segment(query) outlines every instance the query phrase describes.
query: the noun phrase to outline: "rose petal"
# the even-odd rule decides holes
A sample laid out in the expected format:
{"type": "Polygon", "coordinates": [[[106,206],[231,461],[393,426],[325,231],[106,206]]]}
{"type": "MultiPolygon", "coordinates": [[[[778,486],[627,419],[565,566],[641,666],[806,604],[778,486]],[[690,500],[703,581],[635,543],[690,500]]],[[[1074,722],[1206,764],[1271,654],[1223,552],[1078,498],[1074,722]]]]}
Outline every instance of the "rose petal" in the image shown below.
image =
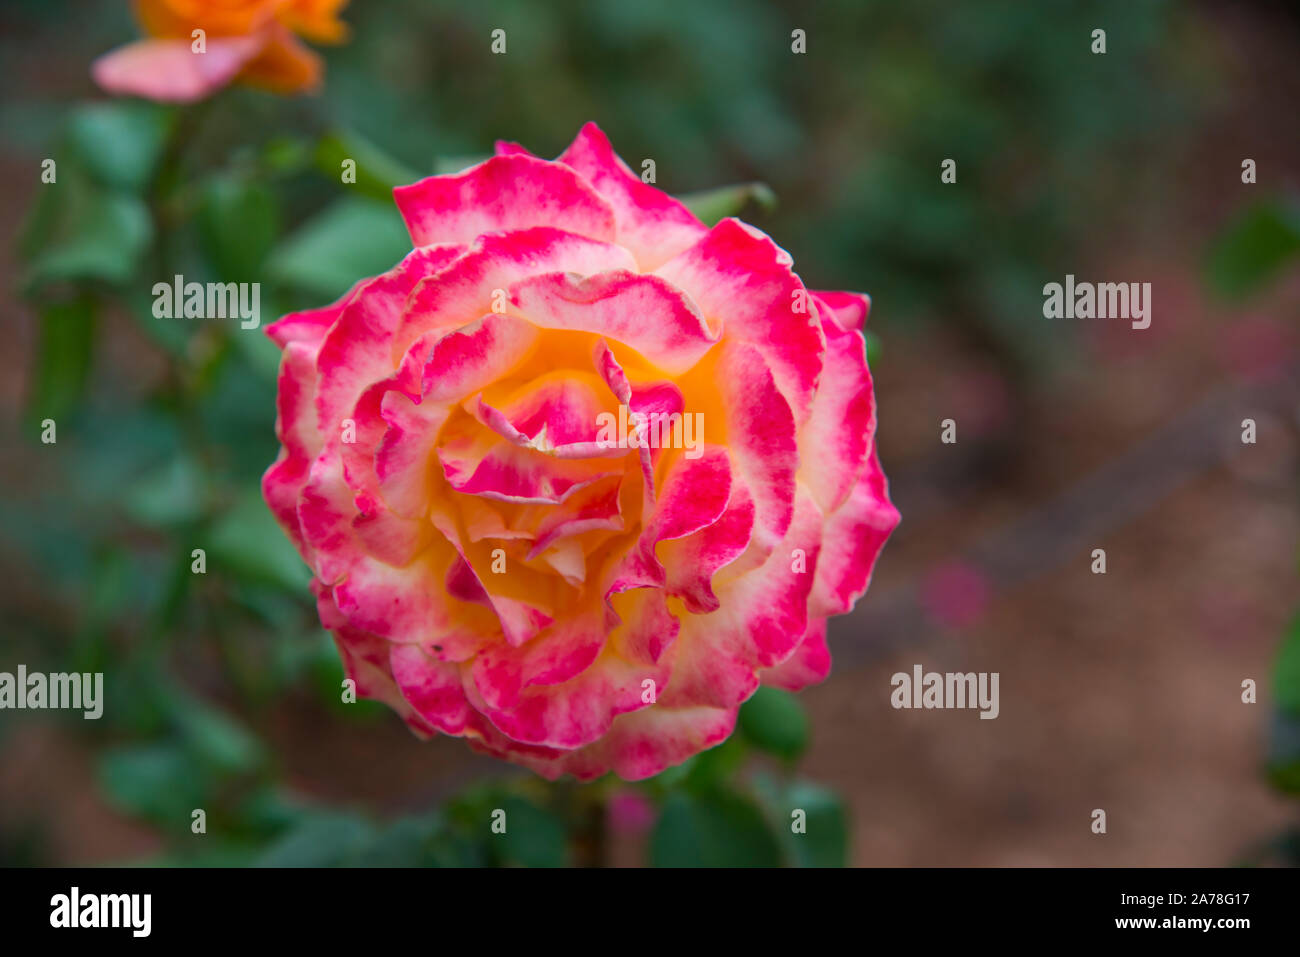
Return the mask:
{"type": "Polygon", "coordinates": [[[91,69],[96,83],[107,92],[119,95],[133,95],[160,102],[194,102],[229,84],[246,64],[253,59],[270,39],[268,35],[210,37],[203,53],[193,52],[191,39],[153,39],[138,41],[109,52],[96,60],[91,69]]]}
{"type": "Polygon", "coordinates": [[[823,315],[828,317],[843,331],[862,331],[870,311],[871,302],[870,297],[863,293],[831,291],[818,291],[813,293],[819,309],[823,315]]]}
{"type": "Polygon", "coordinates": [[[728,342],[747,343],[758,351],[771,368],[779,388],[799,422],[807,416],[821,371],[824,340],[812,298],[791,270],[791,256],[760,231],[733,218],[724,219],[694,245],[658,268],[655,273],[685,291],[711,323],[720,323],[728,342]]]}
{"type": "Polygon", "coordinates": [[[644,182],[615,154],[608,139],[595,123],[588,123],[581,130],[573,142],[558,159],[581,174],[614,209],[617,229],[616,241],[632,251],[642,271],[650,271],[696,242],[708,229],[680,202],[657,188],[644,182]]]}
{"type": "Polygon", "coordinates": [[[760,672],[760,683],[796,693],[811,684],[819,683],[829,675],[831,668],[831,658],[826,641],[827,619],[814,619],[810,623],[802,640],[792,655],[783,662],[760,672]]]}
{"type": "Polygon", "coordinates": [[[719,329],[710,328],[697,309],[678,291],[658,277],[617,270],[583,278],[559,271],[531,277],[511,286],[511,304],[530,321],[539,327],[592,332],[626,344],[668,374],[679,374],[697,364],[719,339],[719,329]]]}
{"type": "Polygon", "coordinates": [[[816,583],[811,596],[810,611],[816,617],[846,613],[866,591],[876,559],[899,520],[899,513],[889,500],[887,482],[873,449],[862,477],[844,504],[827,518],[823,538],[823,547],[817,569],[816,583]]]}
{"type": "Polygon", "coordinates": [[[842,503],[857,482],[865,464],[875,428],[875,414],[872,381],[865,357],[865,342],[860,332],[843,330],[830,321],[823,324],[827,345],[824,368],[810,416],[799,431],[800,478],[811,490],[823,512],[830,513],[842,503]]]}
{"type": "Polygon", "coordinates": [[[495,156],[459,174],[428,177],[414,184],[394,188],[394,197],[415,246],[439,242],[468,243],[484,233],[540,227],[556,228],[609,243],[615,239],[614,210],[580,176],[566,166],[520,154],[495,156]]]}

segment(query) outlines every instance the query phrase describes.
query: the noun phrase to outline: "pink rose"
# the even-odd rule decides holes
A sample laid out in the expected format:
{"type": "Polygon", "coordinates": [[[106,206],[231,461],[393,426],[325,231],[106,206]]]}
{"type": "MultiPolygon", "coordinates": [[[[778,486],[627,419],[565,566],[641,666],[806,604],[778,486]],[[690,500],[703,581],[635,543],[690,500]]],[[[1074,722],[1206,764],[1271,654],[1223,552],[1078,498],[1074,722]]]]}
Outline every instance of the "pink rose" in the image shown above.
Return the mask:
{"type": "Polygon", "coordinates": [[[679,202],[633,175],[592,123],[555,162],[534,157],[515,144],[498,144],[496,156],[458,175],[432,177],[394,191],[416,248],[400,263],[326,308],[288,315],[266,330],[283,349],[276,430],[284,448],[262,482],[267,502],[312,569],[321,622],[333,635],[359,694],[385,701],[421,736],[440,731],[545,775],[648,777],[728,738],[740,705],[763,683],[796,690],[829,674],[825,619],[848,611],[867,586],[875,559],[898,520],[874,448],[874,401],[861,332],[870,302],[863,294],[806,292],[787,253],[762,232],[733,218],[707,229],[679,202]]]}

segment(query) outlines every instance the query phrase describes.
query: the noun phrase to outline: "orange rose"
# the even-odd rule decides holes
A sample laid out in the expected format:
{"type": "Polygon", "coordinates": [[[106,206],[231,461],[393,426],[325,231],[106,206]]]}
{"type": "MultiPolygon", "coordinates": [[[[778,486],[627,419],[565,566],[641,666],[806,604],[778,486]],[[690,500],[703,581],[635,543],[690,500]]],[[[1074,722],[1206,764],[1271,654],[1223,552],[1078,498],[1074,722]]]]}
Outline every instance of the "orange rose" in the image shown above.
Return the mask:
{"type": "Polygon", "coordinates": [[[91,71],[97,83],[108,92],[167,102],[193,102],[235,81],[286,94],[315,91],[320,85],[323,62],[297,38],[301,36],[318,43],[338,43],[347,37],[347,27],[337,16],[347,0],[135,0],[135,13],[148,39],[125,45],[97,59],[91,71]]]}

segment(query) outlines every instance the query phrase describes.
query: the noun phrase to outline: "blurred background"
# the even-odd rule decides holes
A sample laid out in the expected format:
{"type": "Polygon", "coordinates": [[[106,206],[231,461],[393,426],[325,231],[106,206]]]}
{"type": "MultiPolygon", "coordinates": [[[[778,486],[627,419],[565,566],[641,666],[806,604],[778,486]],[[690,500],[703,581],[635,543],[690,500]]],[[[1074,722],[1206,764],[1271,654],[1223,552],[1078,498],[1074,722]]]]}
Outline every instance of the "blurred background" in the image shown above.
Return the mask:
{"type": "Polygon", "coordinates": [[[0,862],[11,864],[493,864],[1226,865],[1300,862],[1300,123],[1300,10],[1286,2],[905,3],[682,0],[635,3],[375,0],[350,4],[351,40],[327,50],[324,95],[287,99],[239,88],[185,109],[108,99],[88,79],[93,58],[138,36],[126,3],[8,0],[0,14],[0,267],[7,348],[0,350],[0,671],[104,671],[108,706],[98,722],[74,712],[0,712],[0,862]],[[261,282],[263,323],[288,310],[321,304],[399,259],[409,243],[389,196],[391,184],[464,167],[504,137],[554,157],[587,119],[597,121],[632,168],[653,157],[659,186],[677,195],[736,186],[695,200],[716,215],[735,208],[788,249],[809,287],[869,291],[881,458],[903,518],[857,611],[832,625],[832,677],[793,699],[773,693],[748,704],[733,741],[648,784],[547,785],[447,738],[421,744],[381,705],[339,703],[341,667],[306,592],[307,572],[260,502],[258,477],[274,457],[275,347],[234,324],[155,320],[150,289],[161,277],[261,282]],[[890,675],[913,668],[1000,673],[1001,715],[891,709],[890,675]],[[1152,283],[1153,323],[1043,319],[1043,285],[1071,273],[1081,280],[1152,283]],[[773,807],[807,806],[818,840],[792,846],[773,807]],[[527,822],[494,844],[480,824],[492,806],[527,822]],[[42,159],[58,159],[58,189],[40,183],[42,159]],[[358,159],[358,184],[340,184],[341,158],[358,159]],[[194,547],[207,549],[207,574],[190,574],[194,547]],[[490,32],[506,30],[507,54],[489,54],[490,32]],[[39,441],[44,418],[57,420],[57,445],[39,441]],[[806,30],[807,54],[791,54],[791,30],[806,30]],[[957,422],[957,444],[938,441],[946,418],[957,422]],[[193,808],[206,809],[207,834],[192,833],[193,808]],[[957,161],[957,183],[940,182],[940,163],[957,161]],[[1091,831],[1094,808],[1107,810],[1107,834],[1091,831]],[[1093,574],[1093,548],[1106,549],[1107,574],[1093,574]],[[1106,30],[1106,54],[1090,52],[1095,28],[1106,30]],[[1256,420],[1257,443],[1242,443],[1244,418],[1256,420]],[[1258,684],[1258,703],[1242,703],[1244,680],[1258,684]],[[1258,182],[1242,183],[1244,159],[1255,160],[1258,182]]]}

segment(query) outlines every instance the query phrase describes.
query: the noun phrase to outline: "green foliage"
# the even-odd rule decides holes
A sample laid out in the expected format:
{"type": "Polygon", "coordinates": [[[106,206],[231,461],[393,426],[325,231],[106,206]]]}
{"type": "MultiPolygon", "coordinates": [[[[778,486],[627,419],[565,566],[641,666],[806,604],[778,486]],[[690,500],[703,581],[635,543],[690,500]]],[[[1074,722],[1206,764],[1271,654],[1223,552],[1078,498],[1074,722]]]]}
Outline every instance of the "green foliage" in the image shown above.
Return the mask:
{"type": "Polygon", "coordinates": [[[83,294],[74,300],[49,304],[40,310],[40,339],[33,388],[28,401],[29,419],[34,430],[46,417],[58,421],[73,412],[82,396],[90,370],[94,343],[95,301],[89,294],[83,294]]]}
{"type": "Polygon", "coordinates": [[[183,455],[169,460],[148,472],[132,484],[124,498],[123,505],[129,516],[140,524],[157,528],[184,526],[199,521],[207,511],[210,494],[201,471],[192,460],[183,455]]]}
{"type": "Polygon", "coordinates": [[[415,182],[421,175],[390,156],[377,146],[355,132],[336,131],[323,136],[316,145],[314,159],[316,165],[323,175],[343,184],[344,162],[350,160],[354,163],[355,189],[362,194],[383,202],[390,201],[394,187],[415,182]]]}
{"type": "Polygon", "coordinates": [[[1300,796],[1300,716],[1284,711],[1278,711],[1273,714],[1269,737],[1269,749],[1266,766],[1267,775],[1274,787],[1286,793],[1300,796]]]}
{"type": "Polygon", "coordinates": [[[650,842],[650,863],[657,867],[773,867],[781,864],[781,853],[776,840],[756,804],[738,794],[724,791],[696,794],[685,792],[670,795],[664,805],[650,842]]]}
{"type": "Polygon", "coordinates": [[[807,744],[808,732],[807,719],[800,704],[792,694],[776,688],[760,687],[741,708],[739,719],[740,728],[746,737],[755,747],[787,760],[793,760],[801,755],[807,744]]]}
{"type": "Polygon", "coordinates": [[[1300,613],[1293,620],[1283,640],[1273,672],[1273,693],[1275,706],[1269,739],[1269,750],[1266,767],[1269,778],[1278,789],[1291,794],[1300,794],[1300,613]]]}
{"type": "Polygon", "coordinates": [[[1277,201],[1256,204],[1241,212],[1212,246],[1207,269],[1210,286],[1222,297],[1240,299],[1257,293],[1300,256],[1300,210],[1295,203],[1277,201]]]}
{"type": "Polygon", "coordinates": [[[309,570],[277,524],[256,489],[245,495],[219,519],[207,540],[209,557],[235,575],[246,581],[274,585],[289,591],[305,592],[311,577],[309,570]]]}
{"type": "Polygon", "coordinates": [[[41,190],[20,246],[28,261],[21,285],[29,294],[53,283],[97,280],[121,286],[133,276],[153,231],[145,204],[133,195],[113,191],[93,182],[87,173],[66,162],[58,171],[58,181],[41,190]]]}
{"type": "Polygon", "coordinates": [[[338,201],[305,223],[277,246],[268,267],[272,278],[327,301],[339,297],[359,279],[385,272],[399,261],[411,248],[410,239],[394,206],[357,198],[349,198],[338,201]]]}
{"type": "Polygon", "coordinates": [[[376,840],[375,830],[370,823],[354,815],[343,813],[319,812],[305,815],[258,857],[255,864],[264,867],[320,867],[343,866],[360,864],[367,850],[376,840]]]}
{"type": "Polygon", "coordinates": [[[1284,638],[1278,656],[1273,675],[1274,696],[1277,706],[1286,713],[1300,717],[1300,613],[1293,620],[1284,638]]]}
{"type": "Polygon", "coordinates": [[[267,184],[228,175],[216,175],[206,182],[198,217],[198,226],[205,250],[218,279],[228,282],[256,281],[260,277],[263,264],[280,232],[278,206],[275,194],[267,184]]]}
{"type": "Polygon", "coordinates": [[[194,766],[180,746],[168,744],[149,744],[110,750],[102,757],[100,768],[100,780],[104,791],[120,808],[149,820],[160,826],[175,830],[179,822],[188,822],[192,809],[202,807],[209,783],[195,772],[194,766]]]}
{"type": "Polygon", "coordinates": [[[568,838],[564,825],[556,815],[535,803],[515,795],[502,798],[501,805],[507,825],[505,833],[496,836],[493,849],[501,864],[511,866],[538,867],[560,867],[568,863],[568,838]]]}
{"type": "Polygon", "coordinates": [[[765,183],[748,183],[691,193],[678,197],[701,221],[710,226],[727,217],[738,216],[752,203],[769,213],[775,209],[777,201],[775,193],[765,183]]]}
{"type": "Polygon", "coordinates": [[[882,346],[879,337],[871,331],[864,331],[864,335],[866,351],[866,356],[869,368],[874,369],[880,357],[882,346]]]}
{"type": "Polygon", "coordinates": [[[797,780],[784,785],[766,777],[759,777],[755,782],[756,789],[771,820],[774,832],[781,838],[786,859],[801,867],[843,867],[848,865],[848,816],[842,800],[833,791],[810,782],[797,780]],[[795,831],[795,814],[801,815],[798,825],[802,831],[795,831]]]}
{"type": "Polygon", "coordinates": [[[74,111],[68,122],[67,142],[73,154],[97,182],[104,187],[138,193],[144,190],[157,165],[173,120],[172,110],[144,101],[118,101],[83,106],[74,111]]]}
{"type": "Polygon", "coordinates": [[[761,729],[757,735],[743,726],[727,741],[656,777],[648,787],[660,803],[660,813],[649,841],[649,862],[658,867],[795,866],[802,867],[838,867],[847,864],[848,840],[847,814],[841,801],[832,791],[800,779],[753,769],[754,748],[788,761],[803,747],[805,718],[787,693],[764,694],[762,689],[742,707],[742,715],[757,700],[749,721],[761,729]]]}

